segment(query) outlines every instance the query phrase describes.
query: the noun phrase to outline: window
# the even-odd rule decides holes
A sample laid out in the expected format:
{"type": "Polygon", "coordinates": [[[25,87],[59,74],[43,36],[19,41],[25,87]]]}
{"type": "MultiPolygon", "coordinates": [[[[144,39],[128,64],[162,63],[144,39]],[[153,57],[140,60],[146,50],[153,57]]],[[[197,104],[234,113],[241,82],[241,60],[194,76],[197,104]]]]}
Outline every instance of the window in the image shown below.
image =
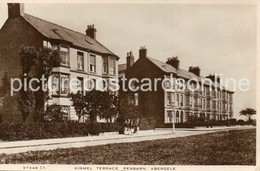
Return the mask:
{"type": "Polygon", "coordinates": [[[96,72],[96,56],[94,55],[90,55],[90,71],[92,72],[96,72]]]}
{"type": "Polygon", "coordinates": [[[184,104],[183,100],[184,101],[183,95],[180,95],[180,105],[182,108],[184,104]]]}
{"type": "Polygon", "coordinates": [[[53,48],[52,47],[51,43],[45,40],[43,42],[43,47],[49,48],[53,48]]]}
{"type": "Polygon", "coordinates": [[[69,94],[69,76],[67,75],[61,75],[61,90],[60,91],[62,95],[66,95],[69,94]]]}
{"type": "Polygon", "coordinates": [[[198,108],[202,108],[202,99],[198,98],[197,102],[198,106],[197,104],[198,108]]]}
{"type": "Polygon", "coordinates": [[[171,92],[170,94],[168,91],[167,96],[166,104],[169,105],[171,104],[171,92]]]}
{"type": "Polygon", "coordinates": [[[105,80],[102,81],[104,91],[107,91],[108,89],[108,82],[105,80]]]}
{"type": "Polygon", "coordinates": [[[57,74],[53,74],[52,79],[52,94],[54,95],[58,95],[59,93],[59,75],[57,74]]]}
{"type": "MultiPolygon", "coordinates": [[[[189,106],[192,107],[193,101],[193,97],[189,97],[189,106]]],[[[188,99],[188,98],[187,97],[187,99],[188,99]]]]}
{"type": "Polygon", "coordinates": [[[138,106],[138,93],[130,93],[132,94],[128,94],[128,103],[133,105],[138,106]]]}
{"type": "Polygon", "coordinates": [[[102,58],[103,60],[103,73],[107,74],[108,72],[108,57],[104,57],[102,58]]]}
{"type": "Polygon", "coordinates": [[[176,99],[177,106],[179,106],[179,94],[175,95],[177,96],[176,99]]]}
{"type": "Polygon", "coordinates": [[[229,104],[229,111],[232,112],[232,104],[229,104]]]}
{"type": "Polygon", "coordinates": [[[207,103],[207,109],[210,109],[210,100],[208,98],[207,103]]]}
{"type": "Polygon", "coordinates": [[[110,74],[114,75],[116,71],[114,70],[116,70],[115,66],[116,66],[115,62],[116,63],[114,58],[109,58],[109,74],[110,74]]]}
{"type": "Polygon", "coordinates": [[[56,73],[58,74],[53,74],[52,77],[52,94],[55,95],[68,95],[69,93],[69,77],[68,75],[60,74],[56,73]]]}
{"type": "Polygon", "coordinates": [[[176,121],[174,122],[179,123],[179,112],[177,110],[176,115],[175,121],[176,119],[176,121]]]}
{"type": "Polygon", "coordinates": [[[65,47],[60,47],[60,51],[61,61],[61,65],[65,66],[69,66],[69,48],[65,47]]]}
{"type": "Polygon", "coordinates": [[[60,47],[56,44],[52,44],[52,50],[58,50],[59,48],[60,47]]]}
{"type": "Polygon", "coordinates": [[[167,111],[168,122],[171,123],[173,122],[173,118],[172,111],[167,111]]]}
{"type": "Polygon", "coordinates": [[[76,78],[78,79],[77,86],[78,91],[84,91],[84,80],[83,82],[84,79],[80,77],[76,78]]]}
{"type": "Polygon", "coordinates": [[[89,82],[89,90],[96,90],[96,80],[94,79],[90,79],[89,82]]]}
{"type": "Polygon", "coordinates": [[[84,54],[81,52],[77,52],[77,69],[80,70],[84,70],[84,54]]]}
{"type": "Polygon", "coordinates": [[[170,81],[166,81],[165,83],[165,87],[166,89],[170,89],[171,88],[170,85],[170,81]]]}

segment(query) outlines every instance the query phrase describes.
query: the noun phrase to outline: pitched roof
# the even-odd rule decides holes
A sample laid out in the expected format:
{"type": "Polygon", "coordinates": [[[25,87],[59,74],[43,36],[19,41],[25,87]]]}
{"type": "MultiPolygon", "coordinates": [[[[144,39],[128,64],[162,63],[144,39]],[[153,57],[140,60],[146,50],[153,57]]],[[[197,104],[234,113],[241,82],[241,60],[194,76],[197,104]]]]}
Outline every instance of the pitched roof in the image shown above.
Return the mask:
{"type": "Polygon", "coordinates": [[[163,71],[167,73],[177,73],[177,69],[170,65],[156,59],[149,57],[146,58],[148,59],[163,71]]]}
{"type": "MultiPolygon", "coordinates": [[[[146,58],[148,59],[152,62],[163,71],[167,73],[174,73],[178,76],[185,79],[189,79],[194,78],[198,80],[199,81],[203,81],[201,80],[206,78],[202,76],[199,77],[193,73],[185,70],[181,68],[178,69],[178,70],[172,66],[156,59],[149,57],[146,58]]],[[[222,87],[223,90],[226,90],[226,88],[219,83],[217,81],[216,84],[218,88],[222,87]]],[[[211,85],[206,81],[203,83],[206,85],[211,85]]],[[[215,86],[215,83],[212,85],[215,86]]]]}
{"type": "Polygon", "coordinates": [[[127,67],[127,65],[125,64],[119,64],[118,67],[118,72],[120,73],[125,72],[125,71],[127,67]]]}
{"type": "Polygon", "coordinates": [[[112,55],[118,58],[114,53],[109,50],[104,46],[96,40],[86,35],[72,30],[64,27],[44,20],[30,15],[29,14],[25,14],[21,16],[31,25],[44,36],[47,38],[57,40],[61,40],[69,42],[78,47],[79,47],[97,52],[101,53],[106,54],[112,55]]]}

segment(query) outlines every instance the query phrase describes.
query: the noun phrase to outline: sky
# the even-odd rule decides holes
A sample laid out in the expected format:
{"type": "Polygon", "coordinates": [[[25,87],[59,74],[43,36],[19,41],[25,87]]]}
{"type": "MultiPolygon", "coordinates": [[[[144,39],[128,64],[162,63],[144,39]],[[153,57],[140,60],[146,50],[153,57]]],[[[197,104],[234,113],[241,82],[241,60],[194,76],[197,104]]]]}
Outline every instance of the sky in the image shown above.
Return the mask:
{"type": "MultiPolygon", "coordinates": [[[[137,61],[140,46],[146,46],[149,56],[165,62],[168,57],[178,56],[180,61],[180,67],[187,70],[189,66],[199,66],[201,70],[201,75],[206,76],[212,73],[222,73],[224,78],[231,78],[239,82],[240,79],[245,78],[250,81],[250,87],[249,91],[243,92],[237,89],[234,95],[234,116],[237,118],[244,118],[239,116],[239,111],[244,108],[249,107],[256,108],[256,5],[202,5],[198,4],[194,5],[174,4],[25,4],[25,12],[35,16],[69,28],[84,34],[88,24],[94,24],[97,31],[97,40],[121,58],[118,63],[125,63],[126,59],[126,53],[132,51],[137,61]]],[[[7,4],[0,3],[0,28],[7,19],[7,4]]]]}

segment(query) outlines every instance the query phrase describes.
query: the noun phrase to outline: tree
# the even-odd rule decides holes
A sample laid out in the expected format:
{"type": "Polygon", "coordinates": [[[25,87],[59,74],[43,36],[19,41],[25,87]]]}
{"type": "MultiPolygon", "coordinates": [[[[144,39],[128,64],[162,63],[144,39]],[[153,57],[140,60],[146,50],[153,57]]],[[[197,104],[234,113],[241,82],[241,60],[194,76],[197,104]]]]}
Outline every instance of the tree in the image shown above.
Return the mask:
{"type": "Polygon", "coordinates": [[[121,100],[119,104],[118,110],[119,112],[118,122],[125,127],[129,128],[133,128],[138,126],[138,120],[142,118],[142,114],[141,113],[136,105],[127,103],[127,101],[125,100],[121,100]]]}
{"type": "Polygon", "coordinates": [[[107,92],[103,92],[101,97],[102,99],[99,104],[100,106],[100,107],[99,111],[95,114],[93,115],[97,115],[102,119],[106,119],[108,123],[110,121],[111,124],[113,118],[115,118],[118,114],[118,105],[119,101],[118,100],[118,96],[115,95],[111,93],[107,92]]]}
{"type": "Polygon", "coordinates": [[[76,114],[78,117],[78,123],[82,117],[88,114],[88,110],[87,105],[85,99],[85,97],[82,92],[78,91],[80,92],[78,92],[75,94],[74,95],[72,92],[70,96],[73,103],[72,106],[74,107],[76,114]]]}
{"type": "Polygon", "coordinates": [[[8,92],[10,92],[10,83],[8,73],[5,73],[3,78],[2,79],[2,84],[0,88],[0,110],[1,108],[0,113],[0,124],[2,121],[2,113],[6,112],[2,110],[4,109],[3,108],[10,102],[7,100],[6,99],[7,94],[8,96],[8,92]]]}
{"type": "Polygon", "coordinates": [[[53,105],[47,106],[46,111],[44,113],[44,121],[51,122],[64,122],[68,119],[65,117],[64,117],[66,114],[66,110],[65,112],[63,108],[62,107],[62,106],[54,104],[53,105]]]}
{"type": "Polygon", "coordinates": [[[244,115],[244,116],[248,117],[248,122],[251,123],[252,119],[251,120],[252,115],[255,115],[256,114],[256,110],[255,110],[251,108],[247,108],[245,109],[244,109],[240,111],[240,115],[244,115]]]}
{"type": "Polygon", "coordinates": [[[117,106],[116,108],[117,102],[117,97],[113,95],[112,96],[109,92],[97,91],[99,90],[94,90],[85,93],[81,92],[78,92],[75,94],[72,93],[70,96],[73,103],[74,109],[75,107],[76,114],[78,117],[78,121],[80,121],[81,117],[87,115],[89,116],[91,122],[96,122],[97,115],[98,116],[102,119],[111,119],[116,116],[117,112],[117,106]]]}
{"type": "Polygon", "coordinates": [[[7,72],[5,72],[4,77],[2,79],[2,84],[0,88],[0,97],[3,97],[1,98],[5,97],[8,93],[9,91],[10,93],[10,86],[11,88],[10,84],[10,80],[7,72]]]}
{"type": "Polygon", "coordinates": [[[24,47],[24,46],[20,48],[20,52],[22,72],[20,77],[23,81],[26,77],[26,82],[22,85],[22,89],[18,92],[18,108],[22,114],[25,122],[27,117],[32,114],[35,122],[43,120],[43,116],[45,105],[49,97],[49,91],[47,87],[48,81],[52,73],[53,68],[60,66],[61,58],[57,50],[53,50],[49,48],[43,48],[38,50],[33,47],[24,47]],[[27,86],[31,79],[36,79],[39,81],[34,83],[32,88],[39,88],[37,91],[33,92],[29,89],[24,89],[25,83],[27,86]]]}

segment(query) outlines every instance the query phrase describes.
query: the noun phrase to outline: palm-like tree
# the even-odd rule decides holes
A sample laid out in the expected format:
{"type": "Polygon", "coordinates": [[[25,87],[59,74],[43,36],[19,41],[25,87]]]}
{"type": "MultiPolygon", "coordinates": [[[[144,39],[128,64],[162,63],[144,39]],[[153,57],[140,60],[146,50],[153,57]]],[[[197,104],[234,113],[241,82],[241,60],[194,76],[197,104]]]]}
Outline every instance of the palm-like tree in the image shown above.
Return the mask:
{"type": "Polygon", "coordinates": [[[253,114],[254,116],[256,114],[256,110],[255,110],[251,108],[247,108],[245,109],[244,109],[240,111],[240,115],[244,115],[244,116],[248,117],[249,124],[251,122],[251,118],[253,114]]]}

